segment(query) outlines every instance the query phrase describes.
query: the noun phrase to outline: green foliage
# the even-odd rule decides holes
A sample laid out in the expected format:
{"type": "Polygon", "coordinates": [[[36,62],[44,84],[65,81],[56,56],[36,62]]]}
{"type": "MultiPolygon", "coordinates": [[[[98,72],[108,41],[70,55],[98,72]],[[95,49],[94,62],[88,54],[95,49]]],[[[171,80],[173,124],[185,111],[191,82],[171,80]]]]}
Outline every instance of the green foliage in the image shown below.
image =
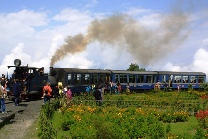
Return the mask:
{"type": "Polygon", "coordinates": [[[193,91],[193,87],[192,84],[189,84],[188,86],[188,90],[191,91],[193,91]]]}
{"type": "Polygon", "coordinates": [[[39,129],[40,129],[39,133],[39,137],[42,139],[53,139],[56,135],[56,133],[52,125],[51,119],[52,119],[54,112],[54,108],[52,107],[51,106],[49,102],[46,102],[48,103],[44,103],[46,104],[42,106],[39,118],[39,129]]]}
{"type": "Polygon", "coordinates": [[[196,130],[196,132],[194,138],[195,139],[207,139],[205,135],[205,132],[203,131],[204,130],[198,127],[196,130]]]}
{"type": "Polygon", "coordinates": [[[131,63],[129,66],[130,67],[126,70],[131,71],[146,71],[145,68],[139,68],[139,65],[131,63]]]}
{"type": "Polygon", "coordinates": [[[171,132],[171,125],[169,124],[167,124],[166,128],[166,132],[167,134],[171,132]]]}
{"type": "Polygon", "coordinates": [[[201,83],[200,85],[200,89],[199,87],[200,91],[208,91],[208,82],[206,83],[201,83]]]}
{"type": "Polygon", "coordinates": [[[63,121],[61,123],[61,128],[63,131],[67,131],[71,129],[69,128],[75,123],[71,116],[66,114],[67,115],[63,116],[63,121]]]}

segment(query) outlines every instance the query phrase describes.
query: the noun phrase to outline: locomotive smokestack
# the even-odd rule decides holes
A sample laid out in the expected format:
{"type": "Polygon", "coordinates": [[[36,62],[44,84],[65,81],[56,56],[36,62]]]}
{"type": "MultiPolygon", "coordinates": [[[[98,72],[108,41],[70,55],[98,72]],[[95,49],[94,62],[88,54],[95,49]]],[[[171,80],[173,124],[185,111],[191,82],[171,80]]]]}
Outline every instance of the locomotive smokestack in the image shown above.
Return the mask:
{"type": "Polygon", "coordinates": [[[53,67],[49,67],[49,75],[50,77],[53,69],[53,67]]]}

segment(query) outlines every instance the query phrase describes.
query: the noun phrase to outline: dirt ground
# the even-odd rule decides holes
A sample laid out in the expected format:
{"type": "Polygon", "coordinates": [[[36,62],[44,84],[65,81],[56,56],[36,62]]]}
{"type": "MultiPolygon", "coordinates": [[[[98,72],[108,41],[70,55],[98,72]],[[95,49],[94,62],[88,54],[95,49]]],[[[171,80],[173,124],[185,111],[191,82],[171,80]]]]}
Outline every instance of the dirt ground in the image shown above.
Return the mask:
{"type": "MultiPolygon", "coordinates": [[[[30,101],[26,102],[21,102],[19,106],[13,106],[13,102],[11,102],[8,100],[6,100],[6,108],[7,114],[13,112],[15,112],[15,116],[14,119],[12,119],[5,125],[0,129],[0,139],[38,139],[37,132],[37,128],[38,118],[40,111],[40,109],[43,103],[43,100],[30,101]]],[[[4,113],[0,113],[2,117],[3,114],[4,113]]]]}

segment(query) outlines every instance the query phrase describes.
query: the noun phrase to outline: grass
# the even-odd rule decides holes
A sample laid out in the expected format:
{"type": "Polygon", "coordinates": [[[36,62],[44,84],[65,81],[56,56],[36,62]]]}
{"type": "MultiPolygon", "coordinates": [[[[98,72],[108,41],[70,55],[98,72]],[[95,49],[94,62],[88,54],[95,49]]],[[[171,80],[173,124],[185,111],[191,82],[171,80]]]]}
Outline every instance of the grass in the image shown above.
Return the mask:
{"type": "Polygon", "coordinates": [[[187,122],[183,122],[173,123],[170,124],[171,128],[171,134],[174,134],[184,138],[184,139],[188,139],[193,138],[196,131],[196,127],[198,126],[198,122],[196,118],[193,116],[191,116],[187,122]]]}

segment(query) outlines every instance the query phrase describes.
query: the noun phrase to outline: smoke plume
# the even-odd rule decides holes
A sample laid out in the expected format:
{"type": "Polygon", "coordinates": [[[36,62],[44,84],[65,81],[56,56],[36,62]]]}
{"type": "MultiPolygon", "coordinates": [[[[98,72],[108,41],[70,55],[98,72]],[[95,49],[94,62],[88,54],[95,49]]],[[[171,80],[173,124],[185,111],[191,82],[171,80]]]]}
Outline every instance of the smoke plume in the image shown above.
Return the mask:
{"type": "Polygon", "coordinates": [[[52,66],[58,61],[63,59],[66,55],[70,53],[72,54],[86,50],[87,45],[93,42],[97,41],[101,43],[106,43],[111,44],[112,48],[117,45],[121,48],[117,51],[127,51],[133,56],[135,60],[139,61],[141,64],[146,65],[156,61],[163,58],[167,55],[171,53],[171,51],[178,48],[180,43],[182,43],[187,36],[187,32],[185,31],[187,24],[187,15],[179,12],[174,12],[171,14],[163,16],[160,25],[157,29],[151,29],[141,25],[138,21],[128,15],[122,14],[113,15],[105,19],[92,21],[88,28],[87,35],[80,34],[73,36],[68,36],[65,40],[66,43],[59,48],[52,57],[50,66],[52,66]]]}

